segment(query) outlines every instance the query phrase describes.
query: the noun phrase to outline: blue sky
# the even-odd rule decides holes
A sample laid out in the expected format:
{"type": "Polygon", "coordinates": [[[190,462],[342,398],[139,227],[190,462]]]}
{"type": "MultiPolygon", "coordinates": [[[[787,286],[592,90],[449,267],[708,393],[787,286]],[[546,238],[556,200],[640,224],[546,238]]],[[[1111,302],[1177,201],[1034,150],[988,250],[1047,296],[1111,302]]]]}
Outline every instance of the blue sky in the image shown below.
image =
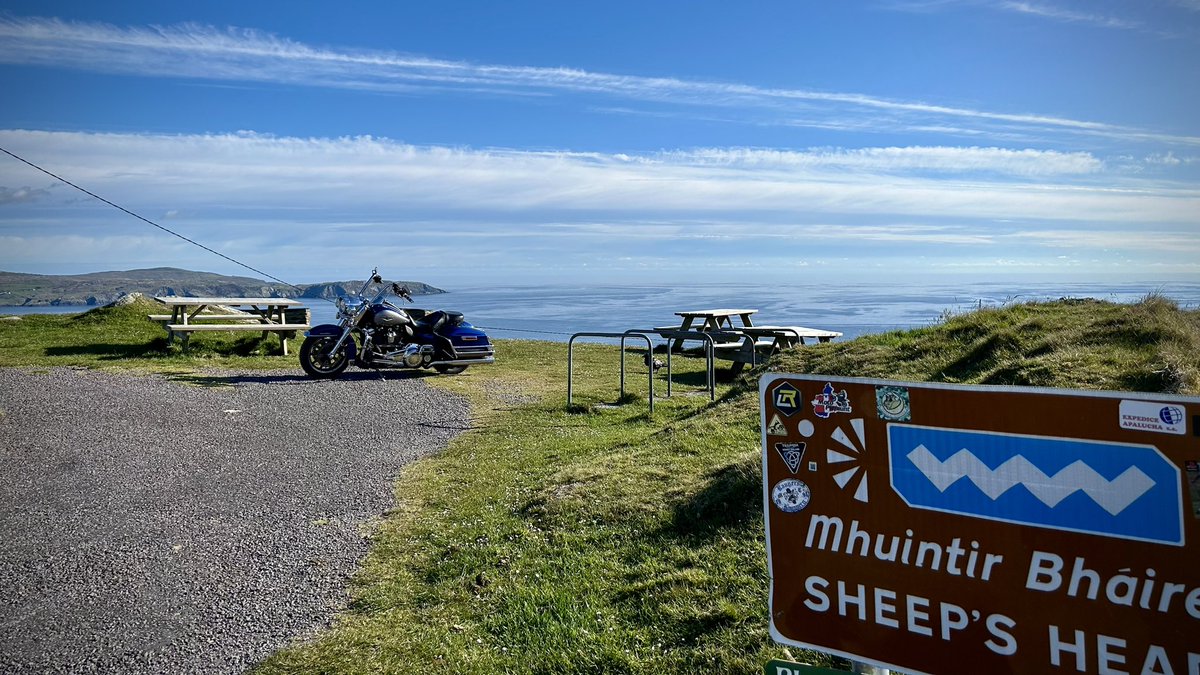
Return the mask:
{"type": "MultiPolygon", "coordinates": [[[[178,232],[284,280],[306,282],[360,276],[371,267],[450,288],[491,283],[661,282],[689,280],[785,282],[1046,279],[1102,282],[1200,280],[1200,0],[881,0],[865,2],[450,3],[38,2],[8,1],[0,12],[0,146],[178,232]]],[[[244,270],[69,189],[7,156],[0,156],[0,270],[69,273],[167,265],[242,275],[244,270]]]]}

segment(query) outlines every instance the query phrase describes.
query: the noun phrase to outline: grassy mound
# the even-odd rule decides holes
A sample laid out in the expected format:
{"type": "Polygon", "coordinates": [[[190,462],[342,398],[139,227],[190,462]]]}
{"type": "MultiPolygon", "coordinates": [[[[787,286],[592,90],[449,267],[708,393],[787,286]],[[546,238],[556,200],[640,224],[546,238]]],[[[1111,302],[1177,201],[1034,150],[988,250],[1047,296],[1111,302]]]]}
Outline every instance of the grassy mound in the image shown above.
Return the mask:
{"type": "MultiPolygon", "coordinates": [[[[565,411],[564,346],[546,343],[501,343],[501,367],[471,371],[471,377],[432,380],[471,396],[479,415],[474,430],[461,436],[444,454],[413,466],[397,483],[398,508],[374,531],[372,551],[353,583],[353,603],[332,629],[310,643],[278,654],[261,668],[263,672],[760,673],[766,660],[789,656],[767,636],[767,575],[762,526],[757,376],[766,369],[917,380],[1197,393],[1200,364],[1200,316],[1154,296],[1135,306],[1071,300],[979,311],[925,329],[865,337],[849,343],[808,346],[786,354],[722,390],[720,401],[680,394],[660,401],[652,420],[644,413],[645,379],[639,363],[629,378],[630,391],[644,403],[612,408],[593,404],[616,400],[616,352],[610,347],[576,347],[576,397],[585,413],[565,411]]],[[[676,378],[694,383],[700,360],[679,359],[689,370],[676,378]]]]}
{"type": "Polygon", "coordinates": [[[1087,299],[1067,299],[982,310],[948,318],[943,324],[923,329],[875,335],[823,349],[796,351],[779,358],[773,367],[784,372],[805,372],[939,382],[1183,393],[1200,392],[1200,311],[1182,311],[1171,300],[1151,295],[1138,304],[1125,305],[1087,299]]]}

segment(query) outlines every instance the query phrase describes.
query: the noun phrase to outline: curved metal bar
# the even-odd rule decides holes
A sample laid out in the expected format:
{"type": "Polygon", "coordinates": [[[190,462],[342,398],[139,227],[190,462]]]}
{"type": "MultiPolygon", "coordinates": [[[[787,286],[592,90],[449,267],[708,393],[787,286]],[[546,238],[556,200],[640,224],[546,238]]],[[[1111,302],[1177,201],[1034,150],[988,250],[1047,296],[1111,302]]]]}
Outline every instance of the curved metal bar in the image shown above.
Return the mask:
{"type": "Polygon", "coordinates": [[[780,333],[791,333],[795,338],[796,346],[801,346],[805,345],[804,338],[796,328],[789,327],[769,328],[759,328],[755,327],[754,332],[761,333],[765,337],[769,332],[777,343],[780,336],[773,334],[780,333]]]}
{"type": "Polygon", "coordinates": [[[751,359],[750,364],[753,368],[757,363],[757,339],[752,336],[743,334],[742,337],[743,341],[747,343],[744,347],[748,347],[751,359]]]}
{"type": "MultiPolygon", "coordinates": [[[[620,395],[623,399],[625,392],[625,340],[630,337],[637,337],[645,340],[649,353],[653,354],[653,345],[651,339],[646,335],[635,332],[628,331],[623,333],[589,332],[576,333],[571,336],[568,342],[568,407],[572,406],[573,394],[573,344],[576,339],[581,337],[620,338],[621,359],[620,364],[620,395]]],[[[648,369],[649,403],[649,411],[652,415],[654,408],[653,369],[652,367],[648,369]]]]}
{"type": "Polygon", "coordinates": [[[668,375],[668,398],[671,394],[672,362],[671,356],[673,349],[671,340],[677,340],[676,344],[680,344],[684,341],[692,339],[705,341],[707,387],[710,394],[710,400],[715,401],[715,340],[708,332],[696,330],[680,331],[669,331],[649,329],[631,329],[625,333],[634,333],[643,335],[656,334],[668,341],[667,359],[668,375]]]}
{"type": "Polygon", "coordinates": [[[801,346],[805,345],[804,338],[800,333],[800,331],[794,328],[782,328],[776,332],[781,332],[790,333],[794,335],[796,339],[796,346],[801,346]]]}

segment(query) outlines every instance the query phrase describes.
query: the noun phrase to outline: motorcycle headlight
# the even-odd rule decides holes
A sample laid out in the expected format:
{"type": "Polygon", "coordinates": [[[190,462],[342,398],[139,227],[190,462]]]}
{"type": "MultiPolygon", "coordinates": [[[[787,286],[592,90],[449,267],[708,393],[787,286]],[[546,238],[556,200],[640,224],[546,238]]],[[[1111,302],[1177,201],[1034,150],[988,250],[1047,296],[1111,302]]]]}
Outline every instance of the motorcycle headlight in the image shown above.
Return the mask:
{"type": "Polygon", "coordinates": [[[339,315],[345,318],[352,320],[357,318],[358,314],[363,308],[364,302],[359,299],[348,299],[339,297],[339,315]]]}

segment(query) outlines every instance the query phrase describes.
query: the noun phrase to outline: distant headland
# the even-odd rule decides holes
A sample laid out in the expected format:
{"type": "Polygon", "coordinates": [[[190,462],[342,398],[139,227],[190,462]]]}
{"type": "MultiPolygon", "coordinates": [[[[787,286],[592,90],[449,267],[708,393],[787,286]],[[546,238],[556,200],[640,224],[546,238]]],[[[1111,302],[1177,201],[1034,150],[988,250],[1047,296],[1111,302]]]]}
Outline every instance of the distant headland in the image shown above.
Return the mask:
{"type": "MultiPolygon", "coordinates": [[[[0,271],[0,306],[45,306],[49,305],[94,306],[105,305],[128,293],[137,292],[152,296],[171,295],[203,297],[249,297],[334,298],[341,294],[352,295],[361,287],[362,281],[336,281],[290,286],[247,277],[231,276],[166,267],[93,273],[78,275],[47,275],[16,273],[0,271]]],[[[446,291],[421,282],[411,281],[396,281],[408,288],[415,295],[439,294],[446,291]]]]}

